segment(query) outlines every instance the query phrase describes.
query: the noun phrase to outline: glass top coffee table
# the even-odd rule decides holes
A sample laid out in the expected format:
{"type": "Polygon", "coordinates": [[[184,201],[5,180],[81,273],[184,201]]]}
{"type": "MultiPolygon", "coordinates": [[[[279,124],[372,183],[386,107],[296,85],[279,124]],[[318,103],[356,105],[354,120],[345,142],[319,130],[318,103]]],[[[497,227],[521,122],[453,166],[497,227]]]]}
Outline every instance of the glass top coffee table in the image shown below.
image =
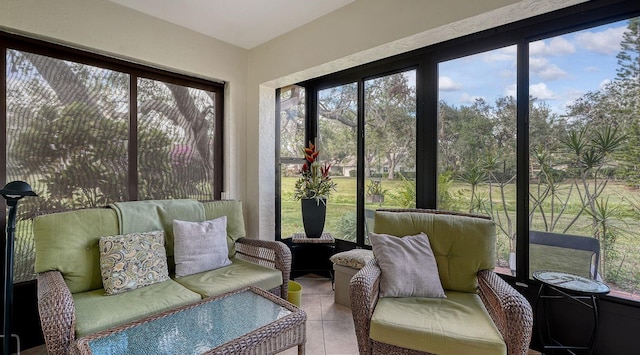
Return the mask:
{"type": "Polygon", "coordinates": [[[161,313],[114,328],[78,339],[72,346],[72,351],[81,354],[200,354],[270,354],[279,352],[297,345],[299,354],[304,354],[306,313],[300,309],[270,293],[256,287],[251,286],[245,288],[161,313]]]}

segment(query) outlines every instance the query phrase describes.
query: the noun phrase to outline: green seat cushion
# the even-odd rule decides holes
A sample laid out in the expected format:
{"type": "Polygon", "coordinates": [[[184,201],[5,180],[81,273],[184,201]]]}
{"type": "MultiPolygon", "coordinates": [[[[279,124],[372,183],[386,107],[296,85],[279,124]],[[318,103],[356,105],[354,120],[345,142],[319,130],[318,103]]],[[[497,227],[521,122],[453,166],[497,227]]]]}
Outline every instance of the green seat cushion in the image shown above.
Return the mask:
{"type": "Polygon", "coordinates": [[[200,295],[189,290],[172,280],[168,280],[163,282],[115,295],[106,295],[104,289],[95,290],[73,294],[76,314],[76,336],[80,337],[108,329],[138,319],[170,309],[202,300],[200,295]]]}
{"type": "Polygon", "coordinates": [[[477,292],[477,274],[481,269],[494,269],[496,253],[495,251],[496,239],[495,223],[491,220],[464,216],[414,212],[399,212],[375,211],[374,232],[380,234],[387,234],[401,237],[419,234],[421,232],[427,234],[437,263],[439,276],[444,289],[463,292],[477,292]]]}
{"type": "Polygon", "coordinates": [[[215,296],[246,286],[253,285],[268,290],[281,286],[283,282],[281,271],[273,269],[235,258],[231,258],[232,264],[221,268],[182,277],[176,278],[175,281],[192,291],[202,295],[203,298],[215,296]]]}
{"type": "Polygon", "coordinates": [[[378,302],[371,320],[370,337],[376,341],[402,347],[441,355],[454,354],[472,354],[476,355],[495,354],[507,354],[507,349],[502,337],[483,305],[479,296],[474,293],[469,293],[449,291],[446,299],[428,298],[381,298],[378,302]]]}
{"type": "Polygon", "coordinates": [[[39,273],[54,270],[59,270],[72,293],[81,292],[102,288],[99,251],[98,243],[101,236],[116,235],[119,231],[117,217],[113,210],[106,208],[95,208],[38,216],[33,220],[36,256],[35,265],[35,272],[39,273]]]}
{"type": "Polygon", "coordinates": [[[228,257],[232,257],[235,256],[235,243],[238,239],[246,236],[242,206],[242,202],[235,200],[222,200],[203,203],[205,214],[205,220],[211,220],[223,216],[227,216],[227,243],[229,251],[228,257]]]}

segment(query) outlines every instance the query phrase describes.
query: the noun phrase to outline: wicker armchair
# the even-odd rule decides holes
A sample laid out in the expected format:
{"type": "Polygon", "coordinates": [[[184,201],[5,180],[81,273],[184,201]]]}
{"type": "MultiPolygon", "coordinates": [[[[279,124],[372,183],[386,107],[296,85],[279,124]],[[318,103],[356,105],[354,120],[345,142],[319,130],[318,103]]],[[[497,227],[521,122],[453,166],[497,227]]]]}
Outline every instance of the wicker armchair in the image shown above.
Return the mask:
{"type": "MultiPolygon", "coordinates": [[[[490,269],[484,269],[477,272],[478,294],[484,306],[506,344],[507,354],[527,354],[532,334],[533,318],[531,306],[525,298],[490,269]]],[[[375,258],[370,262],[351,279],[350,286],[350,300],[360,354],[430,354],[425,352],[380,342],[370,339],[371,321],[379,299],[379,290],[381,271],[375,258]]],[[[404,210],[400,212],[418,213],[433,212],[425,210],[404,210]]],[[[386,231],[380,231],[377,221],[373,230],[379,233],[393,234],[386,231]]],[[[435,211],[435,214],[443,214],[443,211],[435,211]]],[[[408,228],[420,228],[415,226],[408,228]]],[[[444,292],[448,292],[446,286],[444,292]]],[[[452,353],[456,353],[455,348],[452,353]]]]}

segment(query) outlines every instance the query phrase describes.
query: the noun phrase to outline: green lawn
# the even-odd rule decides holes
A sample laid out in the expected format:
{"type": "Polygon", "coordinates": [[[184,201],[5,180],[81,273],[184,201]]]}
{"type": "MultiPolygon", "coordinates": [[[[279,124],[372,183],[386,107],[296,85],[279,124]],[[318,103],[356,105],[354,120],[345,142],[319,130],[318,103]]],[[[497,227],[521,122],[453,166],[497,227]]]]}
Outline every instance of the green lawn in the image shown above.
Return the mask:
{"type": "MultiPolygon", "coordinates": [[[[640,239],[637,232],[640,228],[639,211],[631,206],[628,201],[640,201],[640,191],[630,189],[621,184],[611,183],[607,186],[606,194],[610,206],[614,207],[617,214],[613,224],[620,229],[613,251],[609,253],[609,260],[605,261],[607,268],[606,272],[607,282],[612,287],[634,293],[640,293],[640,239]]],[[[325,230],[337,237],[354,241],[356,236],[349,232],[355,227],[356,178],[336,177],[337,191],[328,200],[325,230]]],[[[293,186],[298,177],[283,177],[282,182],[282,236],[285,238],[296,232],[303,232],[300,208],[300,202],[293,200],[293,186]]],[[[572,250],[567,250],[565,255],[561,256],[549,253],[537,253],[532,261],[536,265],[551,265],[560,261],[567,264],[569,269],[581,270],[583,266],[578,266],[579,257],[572,250]]],[[[367,204],[367,208],[374,209],[382,207],[389,208],[402,208],[397,199],[404,181],[398,180],[382,180],[382,188],[387,190],[384,204],[367,204]]],[[[469,212],[471,191],[469,184],[453,182],[448,190],[454,198],[454,203],[449,209],[469,212]]],[[[575,189],[568,199],[567,207],[562,218],[557,218],[557,213],[552,216],[559,220],[553,229],[560,234],[581,208],[581,200],[575,189]]],[[[506,211],[511,220],[513,231],[516,226],[515,214],[516,204],[516,192],[515,185],[510,185],[505,188],[504,199],[506,203],[506,211]]],[[[497,245],[499,266],[508,266],[509,238],[499,227],[497,245]]],[[[592,236],[590,224],[591,220],[587,213],[583,213],[567,232],[570,234],[592,236]]],[[[495,208],[494,217],[497,223],[506,226],[508,222],[501,201],[499,190],[494,186],[492,192],[491,199],[495,208]]],[[[547,230],[542,214],[535,212],[531,220],[531,230],[547,230]]],[[[489,187],[484,185],[478,188],[477,195],[484,200],[489,200],[489,187]]],[[[568,184],[561,188],[566,198],[569,190],[568,184]]],[[[545,203],[545,210],[549,211],[551,207],[550,203],[545,203]]],[[[546,214],[547,226],[552,215],[546,214]]],[[[531,192],[535,192],[533,183],[531,192]]]]}
{"type": "MultiPolygon", "coordinates": [[[[356,202],[356,179],[345,177],[334,177],[333,179],[337,185],[336,191],[332,194],[327,203],[327,212],[325,226],[325,231],[329,232],[339,238],[347,239],[340,227],[341,223],[345,220],[352,217],[355,224],[356,202]]],[[[300,202],[293,199],[293,194],[295,182],[298,178],[296,177],[283,177],[282,182],[282,237],[285,238],[297,232],[303,232],[300,202]]],[[[382,188],[388,190],[384,204],[372,203],[366,203],[367,208],[374,209],[383,207],[388,208],[401,207],[391,196],[395,191],[399,190],[403,182],[398,180],[391,181],[385,180],[382,183],[382,188]]]]}

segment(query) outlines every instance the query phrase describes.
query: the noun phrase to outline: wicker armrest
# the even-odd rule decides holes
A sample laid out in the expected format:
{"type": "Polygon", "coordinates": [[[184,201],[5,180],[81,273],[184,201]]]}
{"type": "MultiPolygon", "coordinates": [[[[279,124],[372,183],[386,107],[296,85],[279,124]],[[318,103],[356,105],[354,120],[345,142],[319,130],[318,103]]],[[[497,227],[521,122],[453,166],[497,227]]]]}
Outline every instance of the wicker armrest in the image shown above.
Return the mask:
{"type": "Polygon", "coordinates": [[[291,267],[291,251],[284,243],[276,241],[268,241],[256,239],[241,238],[236,241],[236,256],[241,259],[279,270],[282,272],[283,285],[281,285],[280,296],[286,300],[288,295],[288,282],[290,277],[291,267]]]}
{"type": "Polygon", "coordinates": [[[349,288],[351,309],[354,322],[357,340],[361,354],[371,354],[372,350],[371,341],[369,335],[371,318],[379,297],[379,286],[381,271],[375,258],[366,264],[363,268],[352,277],[349,288]]]}
{"type": "Polygon", "coordinates": [[[39,273],[37,277],[37,291],[38,307],[42,329],[47,349],[48,354],[67,354],[69,345],[75,338],[75,311],[73,299],[70,291],[63,279],[61,273],[57,271],[48,271],[50,272],[39,273]]]}
{"type": "Polygon", "coordinates": [[[490,270],[483,270],[478,273],[478,277],[480,296],[486,308],[506,343],[509,355],[521,354],[526,355],[529,347],[532,335],[533,319],[533,315],[531,306],[525,297],[503,280],[494,272],[490,270]]]}

